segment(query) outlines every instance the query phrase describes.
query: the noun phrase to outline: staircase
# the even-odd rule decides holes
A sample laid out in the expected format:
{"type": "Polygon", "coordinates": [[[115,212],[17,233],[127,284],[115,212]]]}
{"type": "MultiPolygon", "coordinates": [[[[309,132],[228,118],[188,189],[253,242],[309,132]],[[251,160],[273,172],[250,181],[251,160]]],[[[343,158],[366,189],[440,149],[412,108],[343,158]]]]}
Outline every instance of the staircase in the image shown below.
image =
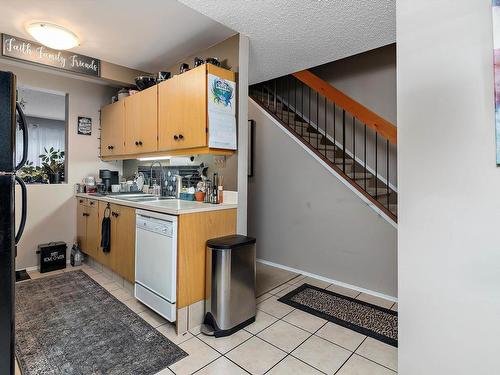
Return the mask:
{"type": "Polygon", "coordinates": [[[333,170],[383,212],[393,221],[397,223],[397,188],[395,188],[397,127],[338,90],[309,71],[305,70],[293,74],[250,86],[250,97],[284,126],[299,140],[326,163],[333,170]]]}

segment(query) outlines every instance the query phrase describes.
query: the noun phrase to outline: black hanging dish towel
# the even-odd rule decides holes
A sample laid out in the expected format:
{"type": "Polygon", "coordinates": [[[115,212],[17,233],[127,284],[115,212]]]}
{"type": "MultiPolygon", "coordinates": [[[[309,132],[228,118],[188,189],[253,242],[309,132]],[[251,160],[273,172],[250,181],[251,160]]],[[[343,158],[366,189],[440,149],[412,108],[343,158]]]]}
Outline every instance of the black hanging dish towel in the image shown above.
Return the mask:
{"type": "Polygon", "coordinates": [[[111,238],[111,227],[110,208],[109,203],[104,212],[104,215],[101,226],[101,245],[103,252],[110,252],[111,238]]]}

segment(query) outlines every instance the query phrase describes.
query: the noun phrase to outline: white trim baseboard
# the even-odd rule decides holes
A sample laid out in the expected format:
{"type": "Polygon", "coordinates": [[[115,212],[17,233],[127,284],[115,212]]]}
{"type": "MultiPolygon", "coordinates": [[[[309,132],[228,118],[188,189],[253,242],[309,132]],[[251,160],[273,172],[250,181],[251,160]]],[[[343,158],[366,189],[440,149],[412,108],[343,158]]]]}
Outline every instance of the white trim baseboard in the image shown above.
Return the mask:
{"type": "MultiPolygon", "coordinates": [[[[32,266],[21,269],[16,269],[16,271],[20,271],[24,270],[28,272],[29,271],[37,271],[39,270],[39,266],[37,264],[36,266],[32,266]]],[[[66,264],[67,266],[70,265],[70,261],[68,259],[66,264]]]]}
{"type": "Polygon", "coordinates": [[[319,162],[322,166],[355,194],[370,208],[378,214],[382,218],[396,229],[398,228],[398,224],[376,205],[371,202],[368,198],[359,191],[342,176],[338,173],[326,163],[299,139],[295,136],[285,127],[281,124],[270,114],[251,98],[248,99],[256,106],[256,108],[260,111],[269,119],[295,142],[301,147],[312,157],[319,162]]]}
{"type": "Polygon", "coordinates": [[[260,263],[282,269],[288,271],[293,272],[314,278],[323,281],[343,287],[355,290],[359,292],[382,298],[394,302],[398,303],[398,298],[374,291],[343,282],[315,274],[305,271],[291,267],[269,261],[263,259],[257,258],[256,261],[260,263]]]}

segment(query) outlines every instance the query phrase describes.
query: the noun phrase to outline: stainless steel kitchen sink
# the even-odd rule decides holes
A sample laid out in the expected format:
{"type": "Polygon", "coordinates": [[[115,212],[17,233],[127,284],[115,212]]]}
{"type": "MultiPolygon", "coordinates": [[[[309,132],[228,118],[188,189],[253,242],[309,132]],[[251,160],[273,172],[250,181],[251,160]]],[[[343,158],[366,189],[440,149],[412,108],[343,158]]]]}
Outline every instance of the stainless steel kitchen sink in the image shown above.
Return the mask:
{"type": "Polygon", "coordinates": [[[128,201],[135,202],[148,202],[159,201],[164,200],[175,199],[175,197],[160,197],[152,195],[139,195],[141,196],[135,195],[129,195],[123,196],[125,195],[119,195],[121,196],[112,197],[115,199],[128,201]]]}

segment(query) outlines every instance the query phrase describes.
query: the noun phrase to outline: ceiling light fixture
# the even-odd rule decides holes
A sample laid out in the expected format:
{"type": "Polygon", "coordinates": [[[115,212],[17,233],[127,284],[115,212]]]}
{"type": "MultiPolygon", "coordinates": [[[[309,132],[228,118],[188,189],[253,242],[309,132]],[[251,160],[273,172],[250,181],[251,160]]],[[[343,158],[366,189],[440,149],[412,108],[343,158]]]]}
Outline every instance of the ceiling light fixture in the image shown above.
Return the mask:
{"type": "Polygon", "coordinates": [[[47,47],[59,50],[64,50],[79,46],[79,39],[74,33],[61,26],[45,22],[35,22],[27,25],[27,30],[29,34],[39,42],[47,47]]]}

